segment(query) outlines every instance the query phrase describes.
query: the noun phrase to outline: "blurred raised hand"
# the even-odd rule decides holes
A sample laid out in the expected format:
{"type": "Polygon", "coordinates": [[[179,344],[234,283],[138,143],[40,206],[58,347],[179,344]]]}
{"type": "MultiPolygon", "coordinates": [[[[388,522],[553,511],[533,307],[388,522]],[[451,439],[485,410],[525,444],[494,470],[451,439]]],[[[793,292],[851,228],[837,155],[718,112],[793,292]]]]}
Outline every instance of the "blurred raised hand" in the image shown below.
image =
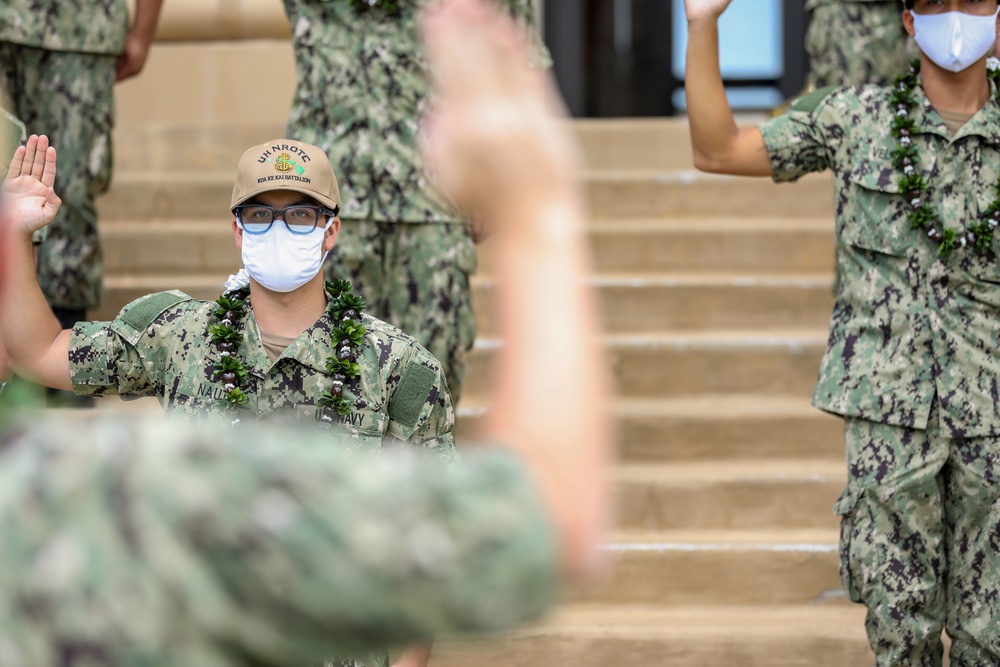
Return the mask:
{"type": "MultiPolygon", "coordinates": [[[[423,25],[425,43],[432,63],[432,77],[437,95],[437,106],[428,117],[424,148],[425,160],[441,186],[462,209],[489,218],[498,208],[507,210],[510,196],[540,202],[553,193],[571,189],[579,162],[576,148],[564,126],[565,112],[549,74],[532,66],[528,37],[489,3],[478,0],[440,0],[432,11],[425,14],[423,25]],[[452,29],[459,23],[463,29],[452,29]]],[[[517,220],[504,220],[503,225],[516,224],[517,220]]]]}

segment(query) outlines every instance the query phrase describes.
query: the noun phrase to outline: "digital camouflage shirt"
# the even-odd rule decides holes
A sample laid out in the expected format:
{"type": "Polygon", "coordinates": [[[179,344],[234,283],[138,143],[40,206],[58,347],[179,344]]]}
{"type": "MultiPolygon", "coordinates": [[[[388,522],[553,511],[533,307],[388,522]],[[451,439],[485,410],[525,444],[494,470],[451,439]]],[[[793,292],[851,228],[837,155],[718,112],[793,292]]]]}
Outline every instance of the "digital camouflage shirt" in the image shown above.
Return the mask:
{"type": "MultiPolygon", "coordinates": [[[[298,81],[289,118],[287,136],[320,146],[329,156],[344,196],[341,218],[393,222],[459,222],[464,220],[437,192],[423,170],[418,148],[419,125],[429,105],[430,85],[417,20],[420,10],[432,0],[401,0],[399,15],[391,16],[379,7],[359,13],[348,0],[284,0],[292,29],[298,81]]],[[[535,21],[532,0],[498,0],[498,5],[533,30],[535,21]]],[[[548,54],[539,42],[539,62],[548,65],[548,54]]]]}
{"type": "MultiPolygon", "coordinates": [[[[830,169],[833,173],[838,257],[841,285],[832,314],[829,339],[813,398],[815,406],[831,412],[894,425],[925,428],[934,398],[941,404],[941,429],[956,436],[1000,435],[1000,267],[996,258],[1000,243],[995,237],[988,255],[958,248],[943,258],[923,231],[913,229],[907,217],[908,205],[897,185],[901,175],[890,158],[896,142],[889,128],[895,113],[888,88],[867,86],[819,91],[803,98],[788,114],[760,125],[776,181],[791,181],[807,173],[830,169]]],[[[997,198],[1000,169],[1000,109],[993,97],[953,138],[919,86],[914,90],[916,103],[910,115],[919,128],[913,139],[921,157],[916,169],[930,185],[927,194],[947,227],[958,231],[979,223],[987,206],[997,198]]]]}
{"type": "Polygon", "coordinates": [[[28,413],[30,426],[0,425],[0,662],[5,667],[80,665],[223,667],[316,665],[329,655],[364,651],[374,646],[402,645],[434,636],[498,631],[535,619],[553,603],[557,583],[555,541],[529,474],[513,454],[494,448],[477,449],[458,467],[399,451],[369,458],[329,444],[330,436],[312,429],[234,429],[178,422],[166,430],[161,419],[47,413],[43,416],[28,413]]]}
{"type": "Polygon", "coordinates": [[[0,42],[8,42],[51,50],[116,55],[122,52],[128,28],[128,14],[125,0],[0,0],[0,42]]]}
{"type": "MultiPolygon", "coordinates": [[[[216,324],[215,303],[195,300],[181,292],[166,292],[145,296],[127,305],[113,322],[79,323],[72,331],[69,356],[75,392],[93,396],[119,394],[124,398],[156,396],[167,414],[202,419],[211,415],[248,422],[274,413],[294,418],[319,428],[317,403],[323,392],[330,389],[331,380],[326,371],[326,359],[336,354],[331,334],[334,325],[329,310],[286,349],[273,365],[266,353],[251,306],[241,328],[244,338],[237,353],[248,369],[250,402],[246,409],[234,414],[225,402],[223,386],[213,370],[220,354],[211,343],[208,326],[216,324]]],[[[345,394],[352,406],[350,413],[340,418],[339,437],[363,449],[375,450],[394,440],[405,441],[449,460],[454,457],[454,409],[438,362],[410,336],[381,321],[364,314],[365,339],[358,353],[360,376],[348,382],[345,394]]]]}

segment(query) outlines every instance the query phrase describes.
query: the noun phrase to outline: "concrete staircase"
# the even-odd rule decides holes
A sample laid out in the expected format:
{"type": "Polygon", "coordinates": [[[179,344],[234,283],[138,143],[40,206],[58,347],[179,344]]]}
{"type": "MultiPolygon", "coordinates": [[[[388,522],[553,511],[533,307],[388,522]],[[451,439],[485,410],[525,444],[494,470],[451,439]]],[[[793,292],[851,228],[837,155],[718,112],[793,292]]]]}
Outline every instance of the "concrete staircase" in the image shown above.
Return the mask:
{"type": "MultiPolygon", "coordinates": [[[[821,175],[781,189],[767,182],[708,177],[691,172],[683,120],[575,122],[589,162],[584,177],[592,214],[593,284],[600,294],[618,389],[615,411],[622,427],[621,462],[616,472],[620,520],[608,546],[615,563],[605,579],[587,590],[569,592],[567,603],[547,623],[502,640],[441,644],[432,664],[446,666],[467,664],[704,665],[862,665],[870,658],[863,631],[863,610],[844,601],[837,578],[837,524],[829,509],[844,480],[839,422],[810,408],[808,398],[823,348],[831,298],[832,231],[829,180],[821,175]]],[[[278,126],[261,132],[233,131],[210,164],[198,165],[194,155],[178,160],[174,169],[120,166],[113,190],[100,202],[108,267],[106,305],[95,315],[108,318],[128,300],[150,291],[178,287],[204,299],[216,296],[225,277],[238,266],[226,212],[232,176],[222,165],[223,153],[234,165],[240,147],[281,131],[278,126]]],[[[492,290],[488,244],[475,285],[482,333],[469,362],[468,396],[461,407],[460,434],[472,431],[485,411],[489,368],[497,344],[489,308],[492,290]]],[[[198,144],[189,136],[180,145],[198,144]]]]}
{"type": "MultiPolygon", "coordinates": [[[[613,563],[606,577],[586,590],[568,591],[565,604],[545,623],[501,638],[470,642],[439,641],[432,664],[439,667],[537,665],[707,667],[711,665],[840,667],[872,663],[863,628],[864,610],[845,601],[837,577],[837,522],[830,509],[845,479],[840,422],[808,406],[826,335],[833,258],[831,184],[827,176],[810,177],[795,185],[705,176],[692,171],[685,123],[679,120],[574,122],[588,162],[583,178],[590,205],[595,287],[600,295],[619,395],[614,405],[622,436],[616,479],[619,519],[606,547],[613,563]]],[[[232,241],[227,210],[235,163],[244,147],[281,135],[284,105],[278,103],[228,124],[175,101],[180,84],[168,75],[172,67],[190,73],[191,62],[202,60],[201,74],[183,84],[192,92],[211,90],[227,105],[233,99],[205,83],[221,75],[261,77],[260,70],[272,66],[278,102],[291,91],[287,45],[263,41],[250,47],[169,45],[157,48],[148,73],[119,96],[124,121],[116,132],[117,171],[111,192],[99,202],[107,261],[106,303],[93,317],[107,319],[132,298],[158,289],[180,288],[197,297],[214,298],[240,262],[232,241]],[[248,76],[236,63],[256,63],[248,76]],[[206,47],[219,51],[205,59],[206,47]]],[[[460,410],[459,436],[473,432],[485,411],[489,369],[497,344],[490,312],[492,261],[487,243],[475,286],[482,333],[469,362],[469,382],[460,410]]],[[[136,406],[156,410],[155,403],[140,400],[136,406]]],[[[227,77],[226,89],[241,88],[227,77]]]]}

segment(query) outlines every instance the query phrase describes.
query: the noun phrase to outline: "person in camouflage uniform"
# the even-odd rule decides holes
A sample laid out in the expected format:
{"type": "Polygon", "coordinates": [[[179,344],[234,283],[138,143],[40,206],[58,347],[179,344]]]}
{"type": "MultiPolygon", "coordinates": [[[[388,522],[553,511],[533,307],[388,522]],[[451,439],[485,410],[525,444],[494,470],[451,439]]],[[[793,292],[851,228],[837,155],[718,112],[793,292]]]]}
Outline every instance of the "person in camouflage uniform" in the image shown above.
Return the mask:
{"type": "Polygon", "coordinates": [[[130,29],[125,0],[0,0],[0,85],[10,97],[13,113],[23,120],[29,132],[48,135],[59,148],[63,166],[57,188],[64,203],[38,253],[38,278],[48,301],[66,328],[85,318],[85,310],[99,306],[102,292],[102,258],[98,235],[95,197],[108,189],[112,166],[111,134],[114,117],[113,83],[138,74],[144,65],[154,33],[162,0],[136,0],[136,17],[130,29]]]}
{"type": "Polygon", "coordinates": [[[844,417],[848,482],[833,511],[841,516],[841,576],[850,599],[868,606],[867,631],[878,665],[942,665],[942,628],[951,636],[951,666],[1000,665],[1000,561],[996,557],[1000,508],[1000,361],[995,353],[1000,340],[1000,278],[996,229],[1000,224],[1000,105],[995,77],[985,67],[997,32],[997,0],[973,3],[962,0],[910,0],[901,21],[922,48],[919,64],[904,70],[891,88],[869,85],[819,90],[799,100],[790,112],[752,129],[738,130],[723,96],[715,46],[717,20],[730,0],[686,0],[690,35],[687,86],[696,167],[713,172],[772,177],[779,183],[828,168],[833,171],[838,261],[841,279],[813,401],[818,408],[844,417]]]}
{"type": "MultiPolygon", "coordinates": [[[[419,44],[417,15],[430,0],[283,0],[292,28],[297,75],[297,85],[286,131],[287,136],[321,146],[330,157],[346,193],[341,237],[329,260],[328,271],[351,280],[359,294],[365,298],[372,313],[411,334],[442,362],[450,391],[457,405],[462,392],[465,354],[473,345],[477,332],[470,285],[477,261],[474,245],[478,233],[470,226],[468,217],[439,192],[422,166],[417,143],[419,126],[430,102],[426,58],[419,44]]],[[[535,26],[532,0],[499,0],[499,6],[527,27],[535,26]]],[[[547,65],[547,54],[537,59],[547,65]]]]}
{"type": "MultiPolygon", "coordinates": [[[[328,160],[316,146],[280,139],[247,149],[240,161],[233,195],[234,219],[232,223],[237,245],[245,251],[252,235],[259,243],[297,237],[315,243],[315,273],[294,289],[277,291],[260,283],[274,279],[252,265],[227,286],[226,297],[243,299],[243,308],[196,300],[179,291],[163,292],[142,297],[127,305],[113,322],[81,322],[71,330],[53,331],[54,350],[47,340],[39,344],[39,331],[30,325],[2,327],[12,355],[30,376],[40,378],[44,384],[93,396],[117,394],[125,398],[156,396],[167,414],[195,418],[222,414],[236,423],[278,413],[349,431],[360,447],[378,450],[386,439],[396,439],[430,449],[448,460],[454,456],[454,412],[438,362],[409,335],[360,311],[342,322],[338,300],[325,292],[320,256],[336,242],[340,192],[328,160]],[[323,406],[322,395],[331,389],[335,371],[329,368],[330,359],[348,359],[340,352],[345,343],[357,368],[356,376],[340,378],[347,410],[335,411],[323,406]],[[291,234],[284,219],[310,213],[314,216],[307,234],[291,234]],[[246,231],[252,211],[277,212],[262,232],[246,231]],[[245,375],[228,380],[220,367],[226,358],[242,360],[245,375]],[[346,321],[364,327],[353,342],[339,335],[346,321]],[[296,156],[294,174],[282,167],[285,156],[296,156]],[[219,335],[221,325],[229,326],[230,335],[219,335]]],[[[47,308],[30,276],[23,276],[26,307],[47,319],[47,308]]],[[[303,257],[287,246],[267,246],[265,251],[294,273],[303,257]]],[[[46,151],[47,140],[32,135],[26,144],[29,154],[46,151]]]]}
{"type": "Polygon", "coordinates": [[[807,0],[805,5],[810,17],[805,43],[809,61],[808,85],[812,90],[829,86],[872,84],[888,85],[904,68],[915,54],[899,19],[900,0],[807,0]]]}
{"type": "MultiPolygon", "coordinates": [[[[488,446],[469,453],[462,466],[442,468],[430,459],[391,453],[373,459],[329,444],[329,437],[315,429],[239,429],[177,422],[171,430],[142,416],[41,416],[21,408],[0,417],[0,519],[7,528],[0,536],[0,662],[7,667],[85,663],[235,667],[251,664],[302,666],[322,656],[408,642],[433,634],[495,632],[535,618],[551,605],[559,583],[593,572],[609,496],[607,461],[611,452],[606,369],[599,351],[592,295],[583,286],[582,208],[568,132],[544,110],[554,88],[525,73],[507,23],[473,0],[446,0],[428,23],[432,60],[441,66],[443,143],[430,159],[457,200],[476,207],[498,229],[504,336],[511,355],[500,376],[488,446]],[[537,328],[571,324],[581,335],[558,343],[536,337],[537,328]],[[477,110],[484,105],[507,112],[485,124],[477,110]],[[519,216],[505,215],[517,195],[519,216]],[[540,373],[538,383],[510,380],[540,373]]],[[[0,204],[0,265],[27,269],[5,251],[53,214],[59,203],[53,191],[55,156],[52,150],[5,185],[0,204]]],[[[23,313],[0,272],[0,322],[23,313]]]]}
{"type": "MultiPolygon", "coordinates": [[[[239,162],[233,196],[233,229],[239,247],[245,251],[250,243],[314,238],[315,269],[302,285],[290,290],[272,283],[284,280],[245,252],[248,292],[235,292],[239,285],[227,284],[226,298],[243,301],[243,308],[193,299],[182,292],[164,292],[141,297],[125,307],[113,322],[81,322],[65,333],[56,333],[56,345],[25,348],[24,340],[39,342],[33,329],[22,329],[21,340],[8,328],[1,329],[11,345],[11,355],[32,377],[41,377],[44,384],[90,396],[117,394],[125,398],[156,396],[168,415],[197,419],[224,417],[235,424],[275,416],[301,420],[336,432],[331,439],[371,452],[401,441],[449,462],[455,459],[454,410],[439,363],[409,335],[361,311],[344,321],[342,300],[325,291],[320,256],[336,242],[340,193],[328,159],[317,147],[280,138],[248,149],[239,162]],[[361,325],[358,338],[348,346],[352,356],[341,355],[343,327],[361,325]],[[239,358],[247,377],[227,378],[225,362],[239,358]],[[350,377],[329,366],[334,359],[356,363],[356,376],[350,377]],[[313,217],[307,234],[293,234],[291,223],[310,213],[313,217]],[[337,383],[342,387],[343,410],[323,399],[337,383]],[[54,349],[67,356],[56,367],[43,368],[43,360],[54,349]],[[235,339],[218,331],[228,316],[235,339]],[[259,215],[270,213],[269,224],[255,222],[259,215]]],[[[296,264],[307,259],[290,246],[265,245],[265,252],[296,276],[300,270],[296,264]]],[[[386,651],[340,660],[339,664],[388,667],[386,651]]],[[[33,154],[46,149],[45,141],[32,135],[26,149],[33,154]]],[[[28,308],[46,309],[40,295],[28,308]]],[[[360,311],[363,301],[351,305],[360,311]]]]}

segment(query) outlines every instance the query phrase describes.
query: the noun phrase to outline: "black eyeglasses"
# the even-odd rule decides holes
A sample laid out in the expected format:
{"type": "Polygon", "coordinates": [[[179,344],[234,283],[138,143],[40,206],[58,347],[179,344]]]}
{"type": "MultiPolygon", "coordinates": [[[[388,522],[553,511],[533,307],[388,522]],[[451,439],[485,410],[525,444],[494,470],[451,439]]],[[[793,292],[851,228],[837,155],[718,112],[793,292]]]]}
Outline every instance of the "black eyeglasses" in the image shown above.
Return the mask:
{"type": "Polygon", "coordinates": [[[311,233],[316,227],[323,216],[335,217],[339,210],[311,205],[294,205],[281,209],[259,204],[238,205],[233,211],[245,232],[251,234],[258,235],[266,233],[277,218],[281,219],[291,233],[303,235],[311,233]]]}

